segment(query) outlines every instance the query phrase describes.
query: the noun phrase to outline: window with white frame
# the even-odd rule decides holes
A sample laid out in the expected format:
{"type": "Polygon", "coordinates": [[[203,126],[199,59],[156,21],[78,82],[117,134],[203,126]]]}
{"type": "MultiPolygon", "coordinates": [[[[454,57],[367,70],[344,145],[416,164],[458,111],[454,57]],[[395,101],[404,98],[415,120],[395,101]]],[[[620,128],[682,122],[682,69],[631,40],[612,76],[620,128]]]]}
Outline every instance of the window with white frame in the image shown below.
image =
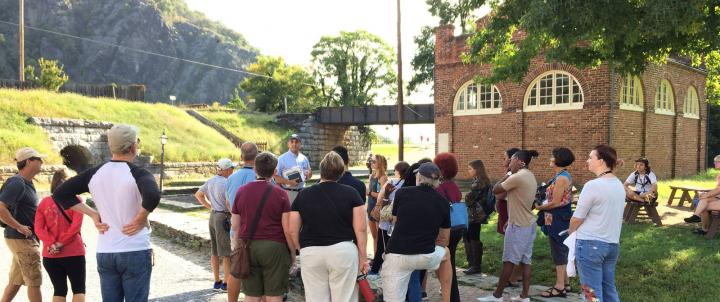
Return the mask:
{"type": "Polygon", "coordinates": [[[655,97],[655,113],[662,114],[671,115],[675,115],[674,108],[674,93],[670,82],[665,79],[662,79],[656,90],[655,97]]]}
{"type": "Polygon", "coordinates": [[[502,99],[498,89],[495,85],[488,85],[478,84],[473,81],[470,81],[466,83],[459,89],[455,99],[454,110],[454,115],[467,115],[482,114],[501,113],[502,107],[502,99]]]}
{"type": "Polygon", "coordinates": [[[567,72],[559,71],[551,71],[542,74],[535,79],[528,88],[525,98],[524,107],[526,111],[562,110],[567,109],[582,109],[584,99],[582,90],[576,78],[567,72]]]}
{"type": "Polygon", "coordinates": [[[687,94],[685,98],[684,105],[684,117],[693,118],[699,118],[699,100],[697,90],[693,86],[689,86],[688,89],[687,94]]]}
{"type": "Polygon", "coordinates": [[[643,96],[642,83],[639,77],[631,75],[627,75],[622,79],[622,83],[619,94],[620,98],[619,101],[621,109],[643,111],[643,96]]]}

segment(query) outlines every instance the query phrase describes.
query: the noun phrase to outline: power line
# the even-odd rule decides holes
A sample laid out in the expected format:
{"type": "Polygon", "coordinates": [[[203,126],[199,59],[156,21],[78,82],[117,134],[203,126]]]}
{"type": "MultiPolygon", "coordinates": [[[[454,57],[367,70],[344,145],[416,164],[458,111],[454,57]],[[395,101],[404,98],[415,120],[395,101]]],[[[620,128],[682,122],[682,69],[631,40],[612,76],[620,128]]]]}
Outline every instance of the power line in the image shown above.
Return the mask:
{"type": "MultiPolygon", "coordinates": [[[[245,70],[237,69],[211,64],[193,60],[176,57],[159,53],[125,46],[113,43],[101,41],[69,34],[50,30],[42,28],[25,25],[26,28],[38,31],[57,35],[68,38],[78,39],[84,41],[98,44],[111,47],[114,47],[127,50],[160,57],[177,60],[184,62],[203,66],[213,68],[260,77],[271,79],[274,79],[270,76],[251,72],[245,70]]],[[[0,23],[18,27],[18,23],[0,20],[0,23]]],[[[311,86],[310,84],[305,84],[311,86]]]]}

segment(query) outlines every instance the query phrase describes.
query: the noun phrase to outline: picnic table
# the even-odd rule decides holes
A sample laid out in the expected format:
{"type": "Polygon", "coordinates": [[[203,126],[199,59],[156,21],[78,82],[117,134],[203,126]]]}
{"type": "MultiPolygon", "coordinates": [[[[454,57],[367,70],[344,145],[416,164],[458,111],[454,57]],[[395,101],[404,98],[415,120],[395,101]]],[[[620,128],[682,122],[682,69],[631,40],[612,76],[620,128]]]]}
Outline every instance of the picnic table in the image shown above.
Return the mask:
{"type": "Polygon", "coordinates": [[[694,198],[698,198],[699,194],[708,192],[713,189],[690,186],[670,186],[671,190],[671,193],[669,197],[667,205],[670,207],[675,199],[679,199],[678,206],[682,207],[686,201],[692,206],[692,202],[694,198]],[[680,196],[676,198],[678,189],[681,193],[680,196]],[[694,193],[691,198],[691,192],[694,193]]]}

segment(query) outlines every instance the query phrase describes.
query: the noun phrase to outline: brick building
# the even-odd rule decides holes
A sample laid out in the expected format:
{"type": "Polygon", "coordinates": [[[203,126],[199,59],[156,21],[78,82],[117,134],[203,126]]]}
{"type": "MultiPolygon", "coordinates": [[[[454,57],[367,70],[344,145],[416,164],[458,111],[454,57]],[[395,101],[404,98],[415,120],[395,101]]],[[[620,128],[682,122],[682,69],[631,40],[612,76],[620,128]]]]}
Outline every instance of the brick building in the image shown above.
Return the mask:
{"type": "Polygon", "coordinates": [[[610,144],[618,150],[619,157],[626,160],[626,165],[617,172],[623,179],[632,171],[634,159],[644,155],[649,159],[653,170],[661,178],[688,176],[705,169],[707,108],[706,103],[706,72],[680,59],[669,59],[666,65],[650,65],[643,74],[636,76],[616,74],[605,63],[594,69],[580,69],[563,63],[546,63],[542,57],[535,58],[521,83],[504,82],[493,85],[474,84],[473,77],[490,73],[490,66],[466,65],[461,62],[461,53],[466,50],[466,36],[453,36],[454,26],[441,26],[436,29],[434,94],[435,102],[435,120],[438,152],[447,151],[457,154],[461,167],[472,159],[483,159],[491,178],[499,178],[504,172],[501,167],[504,150],[511,147],[539,150],[540,155],[530,166],[540,181],[546,181],[552,176],[549,162],[552,148],[562,146],[571,148],[577,159],[570,169],[576,184],[581,184],[593,177],[586,169],[585,161],[591,149],[598,144],[610,144]]]}

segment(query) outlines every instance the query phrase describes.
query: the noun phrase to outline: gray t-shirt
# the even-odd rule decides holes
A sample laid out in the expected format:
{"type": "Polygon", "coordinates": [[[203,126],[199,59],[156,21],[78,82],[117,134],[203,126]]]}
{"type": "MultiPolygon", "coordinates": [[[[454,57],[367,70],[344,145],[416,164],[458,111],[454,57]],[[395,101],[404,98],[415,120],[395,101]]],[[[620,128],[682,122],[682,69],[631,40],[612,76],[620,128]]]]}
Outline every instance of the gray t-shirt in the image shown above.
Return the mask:
{"type": "MultiPolygon", "coordinates": [[[[38,200],[35,187],[31,182],[26,180],[18,175],[8,178],[0,191],[0,202],[4,203],[12,215],[20,224],[34,228],[34,219],[38,204],[38,200]]],[[[26,239],[25,236],[9,226],[4,229],[4,237],[10,239],[26,239]]]]}
{"type": "Polygon", "coordinates": [[[582,240],[596,240],[609,243],[619,243],[619,239],[621,231],[623,213],[625,202],[625,192],[623,184],[618,178],[599,178],[587,182],[581,191],[576,209],[573,216],[574,218],[584,219],[584,221],[577,230],[577,239],[582,240]]]}
{"type": "Polygon", "coordinates": [[[226,205],[226,196],[227,178],[217,175],[216,175],[200,187],[199,191],[205,194],[208,200],[210,200],[213,211],[230,212],[226,205]]]}

